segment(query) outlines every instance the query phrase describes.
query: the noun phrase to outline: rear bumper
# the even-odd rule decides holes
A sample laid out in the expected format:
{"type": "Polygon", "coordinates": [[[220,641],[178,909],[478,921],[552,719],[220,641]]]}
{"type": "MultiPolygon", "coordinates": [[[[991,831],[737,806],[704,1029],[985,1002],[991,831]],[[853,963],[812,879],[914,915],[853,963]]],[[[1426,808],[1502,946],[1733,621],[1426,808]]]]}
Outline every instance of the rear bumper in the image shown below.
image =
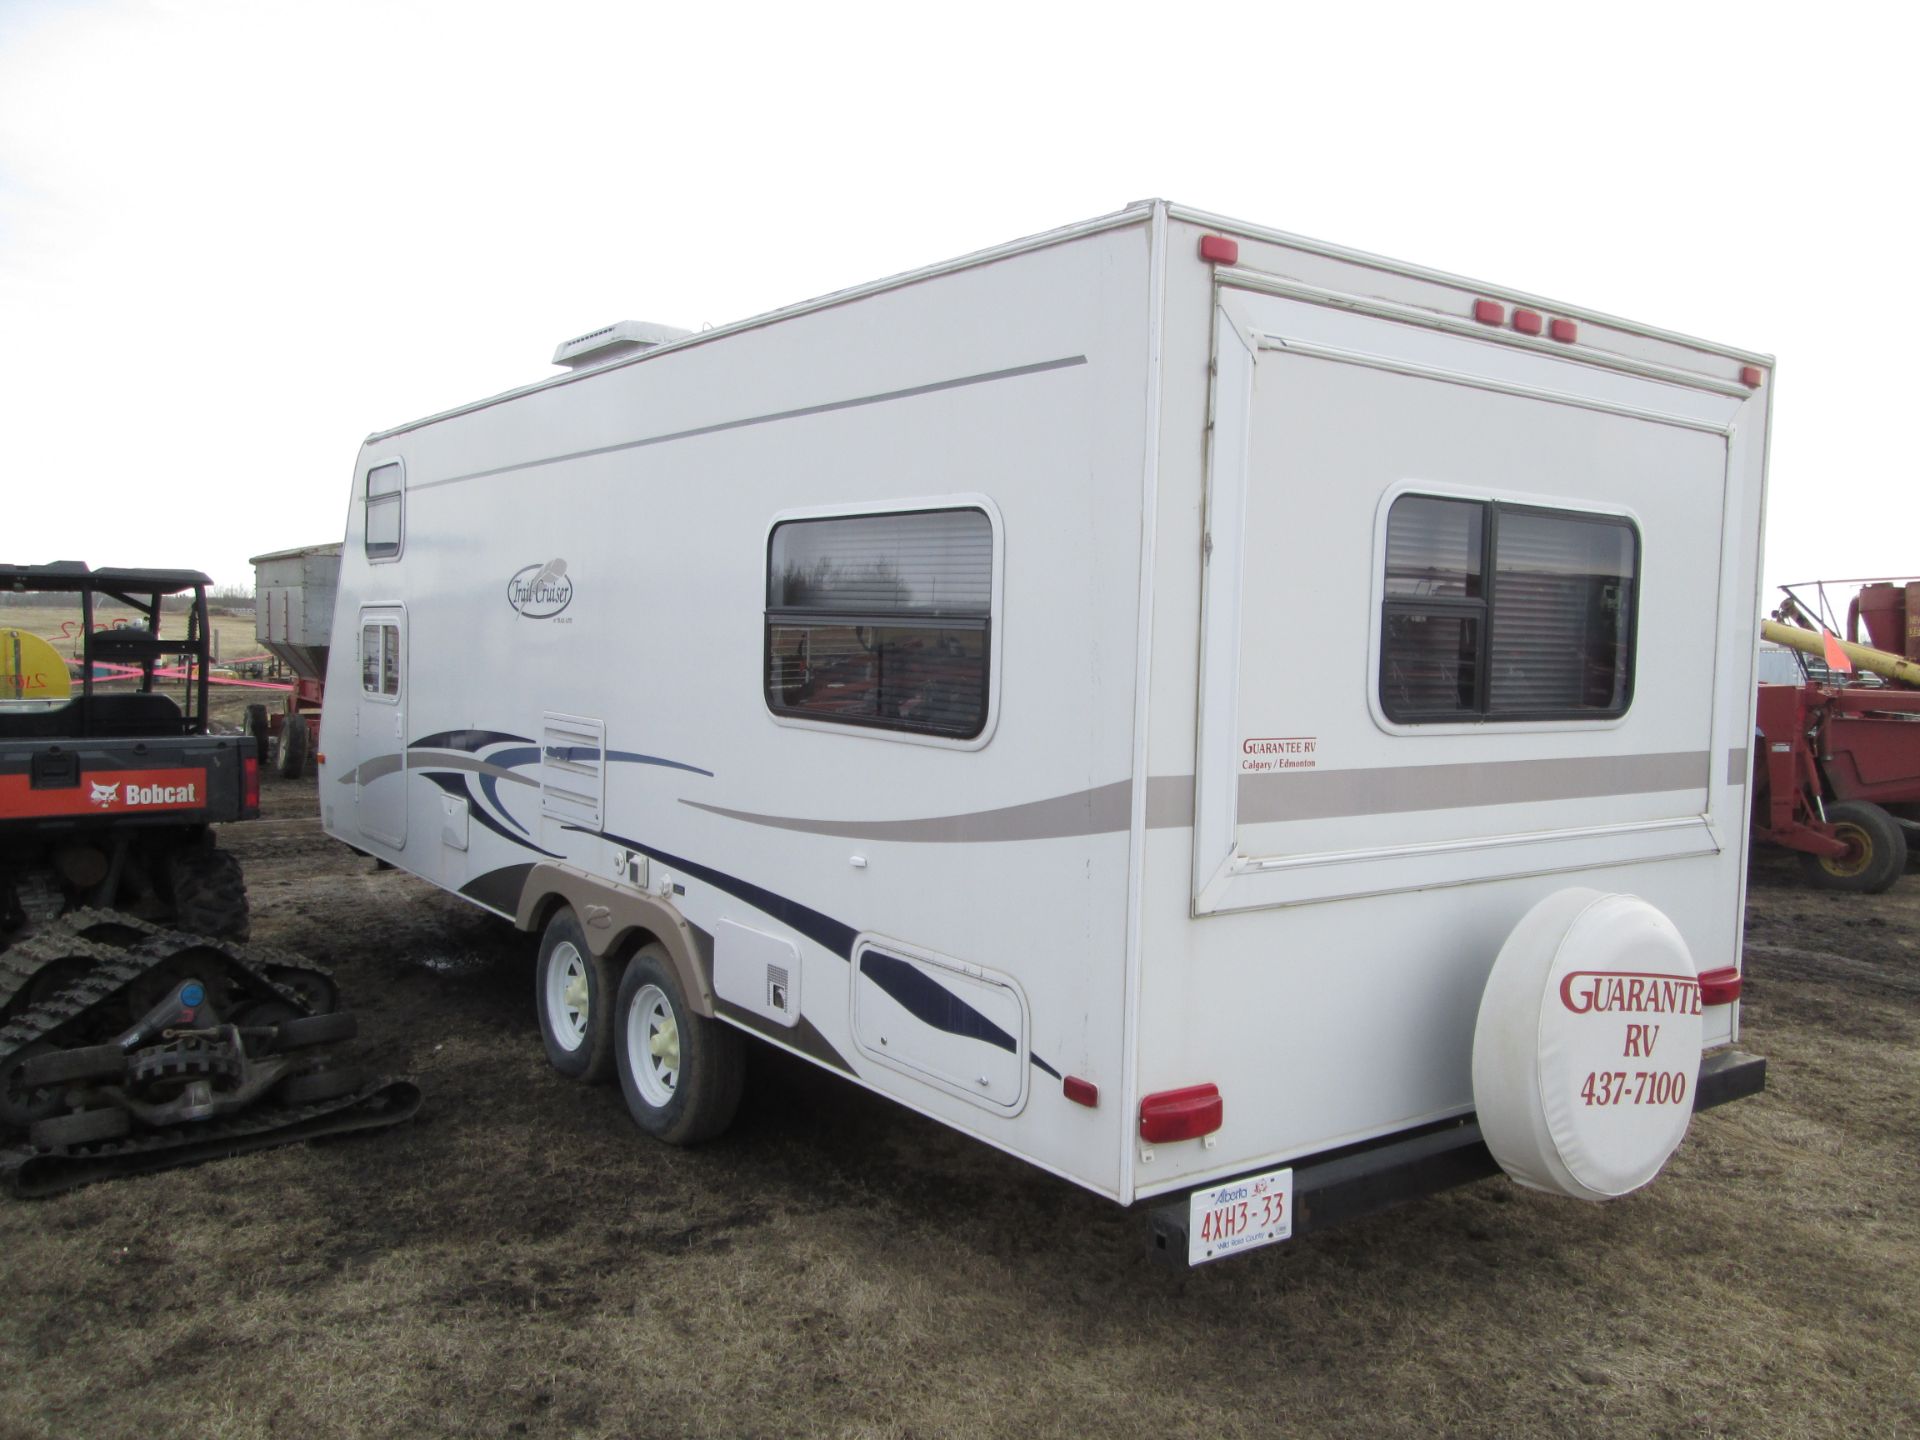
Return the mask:
{"type": "MultiPolygon", "coordinates": [[[[1293,1236],[1363,1217],[1392,1205],[1498,1174],[1500,1167],[1482,1140],[1478,1124],[1470,1115],[1294,1161],[1293,1236]]],[[[1695,1092],[1695,1113],[1758,1093],[1765,1087],[1766,1058],[1726,1049],[1703,1058],[1695,1092]]],[[[1155,1202],[1149,1213],[1149,1252],[1157,1259],[1183,1269],[1187,1265],[1189,1201],[1185,1193],[1155,1202]]]]}

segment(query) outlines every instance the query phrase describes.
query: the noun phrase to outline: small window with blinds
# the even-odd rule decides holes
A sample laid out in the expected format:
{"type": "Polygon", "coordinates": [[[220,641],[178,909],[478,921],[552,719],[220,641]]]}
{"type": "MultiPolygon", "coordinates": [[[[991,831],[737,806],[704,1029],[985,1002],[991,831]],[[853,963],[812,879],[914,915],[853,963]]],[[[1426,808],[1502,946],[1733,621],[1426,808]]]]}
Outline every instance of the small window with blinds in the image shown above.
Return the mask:
{"type": "Polygon", "coordinates": [[[776,525],[769,544],[764,673],[766,704],[778,715],[968,740],[981,734],[987,719],[993,554],[992,524],[984,511],[968,508],[794,520],[776,525]]]}
{"type": "Polygon", "coordinates": [[[1626,712],[1632,691],[1639,538],[1630,521],[1610,516],[1406,494],[1395,501],[1388,517],[1379,694],[1387,717],[1398,722],[1610,718],[1626,712]]]}

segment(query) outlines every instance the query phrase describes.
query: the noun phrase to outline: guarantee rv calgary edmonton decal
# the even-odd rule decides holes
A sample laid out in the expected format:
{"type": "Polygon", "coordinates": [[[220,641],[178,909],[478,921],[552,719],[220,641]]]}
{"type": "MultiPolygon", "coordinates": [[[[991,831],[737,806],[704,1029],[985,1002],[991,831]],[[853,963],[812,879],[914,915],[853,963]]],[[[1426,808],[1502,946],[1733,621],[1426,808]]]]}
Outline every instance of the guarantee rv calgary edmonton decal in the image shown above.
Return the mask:
{"type": "Polygon", "coordinates": [[[541,564],[530,565],[516,572],[508,582],[509,605],[525,619],[552,619],[565,610],[573,597],[573,584],[567,573],[566,561],[557,558],[541,564]]]}

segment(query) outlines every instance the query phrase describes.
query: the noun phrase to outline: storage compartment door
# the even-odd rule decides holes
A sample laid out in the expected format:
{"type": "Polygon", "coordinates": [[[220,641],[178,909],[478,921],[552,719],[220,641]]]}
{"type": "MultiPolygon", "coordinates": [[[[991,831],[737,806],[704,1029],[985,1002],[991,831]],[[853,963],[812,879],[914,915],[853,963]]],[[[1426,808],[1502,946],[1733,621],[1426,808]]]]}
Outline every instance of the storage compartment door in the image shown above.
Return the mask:
{"type": "Polygon", "coordinates": [[[1712,851],[1729,838],[1712,824],[1729,762],[1711,756],[1716,707],[1744,707],[1746,696],[1715,691],[1721,570],[1735,574],[1725,514],[1730,430],[1741,398],[1579,363],[1540,351],[1292,300],[1225,291],[1220,306],[1208,507],[1194,869],[1196,913],[1370,894],[1712,851]]]}

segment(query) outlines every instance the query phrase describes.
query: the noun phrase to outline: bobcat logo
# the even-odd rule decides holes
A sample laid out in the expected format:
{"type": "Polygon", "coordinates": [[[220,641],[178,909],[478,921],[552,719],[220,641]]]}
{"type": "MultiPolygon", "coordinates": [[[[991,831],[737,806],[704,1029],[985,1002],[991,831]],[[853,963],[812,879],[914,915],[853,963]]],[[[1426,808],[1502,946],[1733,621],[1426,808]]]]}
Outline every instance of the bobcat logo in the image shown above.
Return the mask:
{"type": "Polygon", "coordinates": [[[92,786],[91,802],[103,809],[109,808],[117,801],[120,782],[105,784],[94,782],[92,786]]]}

